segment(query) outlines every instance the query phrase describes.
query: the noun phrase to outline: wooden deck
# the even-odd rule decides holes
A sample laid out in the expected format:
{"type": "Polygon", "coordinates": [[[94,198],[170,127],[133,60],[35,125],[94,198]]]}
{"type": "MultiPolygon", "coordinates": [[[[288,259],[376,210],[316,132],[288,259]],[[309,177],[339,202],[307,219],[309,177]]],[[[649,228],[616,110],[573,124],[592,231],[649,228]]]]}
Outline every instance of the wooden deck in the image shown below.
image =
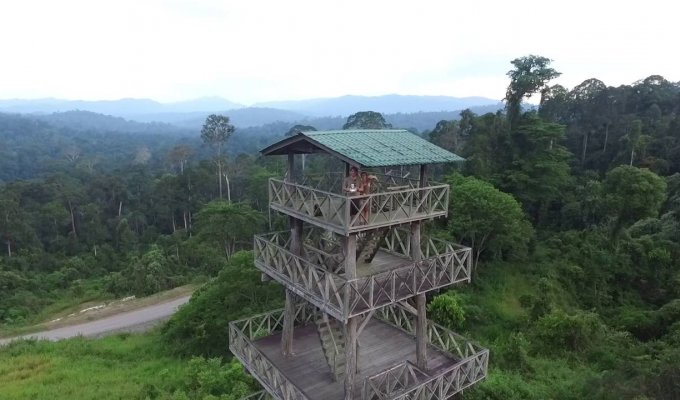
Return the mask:
{"type": "Polygon", "coordinates": [[[377,253],[372,262],[368,263],[362,260],[357,260],[357,276],[361,277],[374,275],[386,271],[409,265],[415,263],[409,257],[397,255],[380,249],[377,253]]]}
{"type": "MultiPolygon", "coordinates": [[[[344,396],[344,380],[334,381],[328,365],[324,357],[316,327],[312,324],[295,328],[293,346],[294,356],[284,357],[281,352],[281,334],[277,333],[255,341],[255,346],[299,389],[310,399],[329,400],[342,400],[344,396]]],[[[359,338],[358,371],[356,379],[354,398],[360,400],[365,378],[376,374],[407,360],[415,363],[416,349],[415,339],[404,332],[381,321],[373,319],[367,325],[359,338]]],[[[429,345],[428,350],[428,374],[435,375],[456,363],[456,359],[429,345]]]]}

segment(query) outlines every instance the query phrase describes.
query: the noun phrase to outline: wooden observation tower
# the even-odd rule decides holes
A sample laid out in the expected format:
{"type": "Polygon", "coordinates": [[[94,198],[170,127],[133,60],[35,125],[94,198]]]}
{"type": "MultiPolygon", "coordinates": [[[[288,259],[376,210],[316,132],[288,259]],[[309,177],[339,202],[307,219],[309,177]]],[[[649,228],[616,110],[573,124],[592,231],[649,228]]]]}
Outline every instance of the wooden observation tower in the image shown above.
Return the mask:
{"type": "Polygon", "coordinates": [[[261,150],[264,155],[288,155],[288,172],[284,180],[269,179],[269,202],[271,209],[289,216],[290,230],[257,236],[254,240],[255,265],[265,275],[286,287],[285,309],[230,322],[229,348],[266,390],[259,395],[282,400],[339,400],[446,399],[486,377],[489,351],[426,318],[426,293],[471,279],[471,249],[422,235],[422,222],[447,215],[449,187],[427,181],[427,166],[431,164],[462,161],[460,157],[403,130],[304,131],[261,150]],[[344,172],[304,177],[295,166],[296,154],[325,153],[344,162],[344,172]],[[343,180],[352,166],[370,170],[378,179],[370,192],[353,196],[342,191],[343,180]],[[419,170],[415,179],[397,174],[378,174],[379,170],[404,166],[419,170]]]}

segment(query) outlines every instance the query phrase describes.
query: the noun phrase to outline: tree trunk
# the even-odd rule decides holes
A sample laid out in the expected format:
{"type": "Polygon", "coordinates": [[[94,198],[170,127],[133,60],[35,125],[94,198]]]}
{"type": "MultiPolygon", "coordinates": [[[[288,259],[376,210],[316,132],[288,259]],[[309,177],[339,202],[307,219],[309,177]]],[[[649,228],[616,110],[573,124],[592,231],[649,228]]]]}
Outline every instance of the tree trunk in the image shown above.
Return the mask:
{"type": "Polygon", "coordinates": [[[585,159],[587,152],[588,141],[589,137],[589,133],[586,133],[584,136],[583,141],[583,145],[581,159],[581,165],[583,165],[585,161],[585,159]]]}
{"type": "Polygon", "coordinates": [[[230,187],[230,183],[228,178],[228,174],[226,172],[224,175],[227,187],[227,198],[229,203],[231,203],[230,187]]]}
{"type": "Polygon", "coordinates": [[[187,214],[185,210],[183,213],[184,226],[185,232],[188,228],[187,214]]]}
{"type": "Polygon", "coordinates": [[[176,224],[174,214],[172,216],[172,221],[173,233],[177,232],[176,231],[176,224]]]}
{"type": "Polygon", "coordinates": [[[9,257],[11,258],[12,257],[11,244],[10,240],[6,240],[6,241],[8,256],[9,257]]]}
{"type": "Polygon", "coordinates": [[[219,198],[222,199],[222,177],[222,173],[221,152],[221,144],[218,144],[217,156],[218,170],[219,193],[219,198]]]}
{"type": "Polygon", "coordinates": [[[605,153],[607,148],[608,138],[609,124],[608,122],[605,126],[605,139],[604,144],[603,153],[605,153]]]}
{"type": "Polygon", "coordinates": [[[219,191],[219,197],[221,200],[223,196],[222,195],[222,167],[221,162],[222,161],[218,160],[218,173],[219,191]]]}
{"type": "Polygon", "coordinates": [[[124,202],[120,201],[119,204],[118,217],[120,217],[122,213],[122,203],[124,202]]]}
{"type": "Polygon", "coordinates": [[[629,165],[631,166],[633,165],[634,153],[634,149],[632,149],[631,152],[630,162],[629,165]]]}
{"type": "Polygon", "coordinates": [[[73,208],[71,201],[69,199],[68,204],[70,213],[72,230],[74,237],[77,237],[77,234],[75,224],[75,220],[73,208]]]}

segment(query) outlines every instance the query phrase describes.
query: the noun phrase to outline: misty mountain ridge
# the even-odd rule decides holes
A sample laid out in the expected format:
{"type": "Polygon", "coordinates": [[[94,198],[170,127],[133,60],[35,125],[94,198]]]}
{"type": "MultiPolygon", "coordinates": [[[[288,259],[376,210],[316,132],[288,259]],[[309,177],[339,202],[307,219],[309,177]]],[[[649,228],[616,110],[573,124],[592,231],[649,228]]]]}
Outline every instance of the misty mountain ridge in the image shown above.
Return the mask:
{"type": "Polygon", "coordinates": [[[449,111],[465,109],[470,107],[496,105],[500,104],[500,100],[480,97],[423,96],[391,94],[380,96],[361,96],[349,95],[338,97],[288,101],[278,101],[257,103],[253,106],[266,107],[294,111],[314,117],[329,116],[348,116],[359,111],[375,111],[385,114],[449,111]]]}
{"type": "Polygon", "coordinates": [[[22,99],[0,100],[0,112],[21,113],[50,113],[80,110],[121,117],[142,122],[157,122],[177,123],[203,118],[211,113],[233,114],[239,125],[246,126],[259,125],[274,121],[267,114],[278,115],[282,121],[289,121],[301,117],[315,117],[338,116],[345,117],[360,111],[374,111],[386,114],[450,111],[482,106],[497,106],[501,104],[498,100],[481,97],[466,97],[399,95],[393,94],[381,96],[355,96],[351,95],[332,98],[322,98],[301,100],[268,102],[257,103],[249,107],[218,97],[207,97],[172,103],[162,103],[148,99],[127,99],[94,101],[53,99],[55,98],[27,100],[22,99]],[[252,121],[257,116],[265,119],[261,121],[252,121]],[[247,109],[255,110],[250,113],[242,111],[247,109]],[[254,117],[246,116],[251,113],[254,117]]]}
{"type": "Polygon", "coordinates": [[[28,114],[33,113],[41,113],[45,114],[56,113],[78,110],[87,111],[132,119],[137,116],[148,114],[183,113],[199,112],[203,113],[210,112],[223,112],[244,107],[245,106],[219,97],[205,97],[192,100],[169,103],[161,103],[154,100],[128,98],[116,100],[100,100],[96,101],[76,100],[67,100],[51,98],[39,99],[22,99],[0,100],[0,112],[28,114]]]}

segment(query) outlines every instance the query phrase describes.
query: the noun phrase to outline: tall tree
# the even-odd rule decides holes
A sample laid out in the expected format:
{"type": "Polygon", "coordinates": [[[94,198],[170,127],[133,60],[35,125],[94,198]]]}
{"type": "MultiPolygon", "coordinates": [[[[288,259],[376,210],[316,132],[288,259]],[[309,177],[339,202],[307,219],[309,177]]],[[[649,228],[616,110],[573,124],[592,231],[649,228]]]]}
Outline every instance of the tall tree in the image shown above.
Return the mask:
{"type": "MultiPolygon", "coordinates": [[[[222,180],[223,171],[222,154],[222,147],[233,133],[235,130],[234,126],[229,123],[229,117],[215,114],[211,114],[207,118],[201,130],[201,138],[203,142],[215,148],[216,154],[216,163],[218,168],[219,198],[223,199],[222,180]]],[[[224,176],[227,180],[228,200],[231,202],[228,176],[224,176]]]]}
{"type": "Polygon", "coordinates": [[[175,165],[179,166],[180,174],[184,174],[184,169],[187,162],[189,158],[192,154],[192,150],[189,146],[180,144],[175,146],[168,154],[167,158],[171,165],[175,165]]]}
{"type": "Polygon", "coordinates": [[[474,262],[475,266],[483,252],[490,252],[499,257],[505,252],[513,251],[520,253],[526,251],[526,247],[533,234],[533,230],[522,210],[520,205],[510,194],[504,193],[495,188],[491,184],[472,177],[463,177],[459,175],[452,175],[446,180],[451,184],[450,215],[454,216],[448,222],[449,232],[458,240],[471,246],[475,254],[474,262]]]}
{"type": "Polygon", "coordinates": [[[361,111],[349,116],[346,122],[343,126],[343,130],[354,129],[388,129],[393,128],[391,124],[387,123],[382,114],[374,111],[361,111]]]}
{"type": "Polygon", "coordinates": [[[620,166],[608,172],[603,183],[607,213],[614,218],[613,234],[618,233],[621,228],[643,218],[656,216],[666,196],[666,182],[656,174],[648,170],[630,166],[620,166]]]}
{"type": "Polygon", "coordinates": [[[506,106],[507,116],[513,128],[518,119],[521,111],[521,102],[526,97],[530,97],[535,93],[541,91],[551,79],[556,78],[562,74],[553,69],[548,66],[552,60],[541,56],[530,55],[524,57],[518,58],[511,61],[515,68],[511,70],[506,74],[512,79],[506,91],[506,106]]]}
{"type": "Polygon", "coordinates": [[[198,239],[216,244],[223,247],[227,260],[234,254],[239,243],[245,243],[252,244],[252,237],[264,226],[264,218],[262,214],[254,210],[249,206],[243,203],[237,203],[231,204],[220,201],[214,201],[205,205],[198,213],[197,218],[198,239]]]}

